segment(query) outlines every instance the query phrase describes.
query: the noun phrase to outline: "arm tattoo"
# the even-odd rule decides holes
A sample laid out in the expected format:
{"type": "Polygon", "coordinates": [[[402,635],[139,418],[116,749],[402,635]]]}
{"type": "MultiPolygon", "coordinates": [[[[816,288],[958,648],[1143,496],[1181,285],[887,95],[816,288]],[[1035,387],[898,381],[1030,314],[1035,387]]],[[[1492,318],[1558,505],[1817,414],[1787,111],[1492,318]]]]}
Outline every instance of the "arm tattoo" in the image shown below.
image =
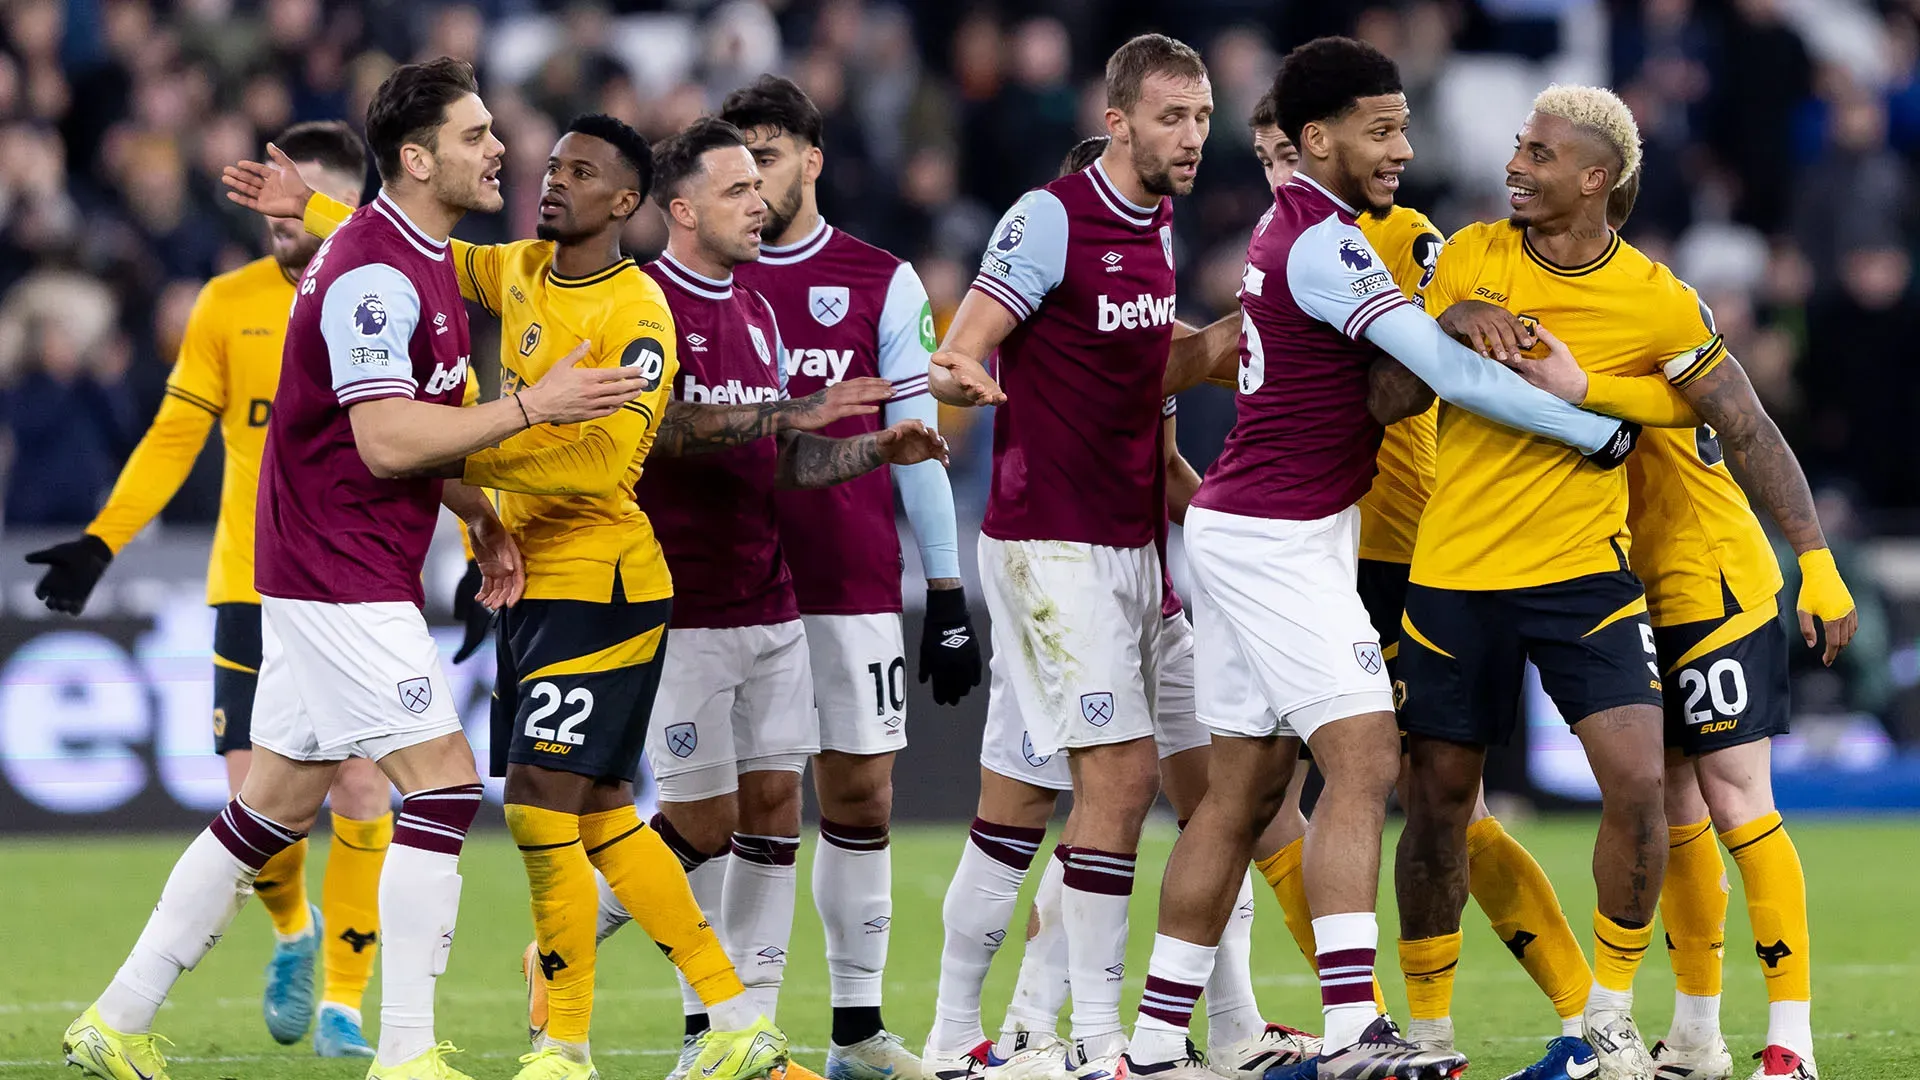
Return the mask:
{"type": "Polygon", "coordinates": [[[872,471],[883,463],[876,433],[837,439],[796,431],[787,431],[780,435],[777,483],[784,488],[821,488],[843,483],[872,471]]]}
{"type": "Polygon", "coordinates": [[[1736,359],[1729,355],[1717,367],[1686,387],[1683,393],[1702,418],[1716,430],[1730,471],[1745,490],[1763,505],[1797,553],[1826,546],[1807,480],[1793,452],[1757,398],[1749,380],[1736,359]]]}
{"type": "Polygon", "coordinates": [[[827,391],[823,390],[804,398],[735,406],[694,404],[681,401],[669,401],[656,434],[650,456],[682,457],[716,452],[736,447],[785,431],[794,419],[816,413],[825,403],[827,391]]]}

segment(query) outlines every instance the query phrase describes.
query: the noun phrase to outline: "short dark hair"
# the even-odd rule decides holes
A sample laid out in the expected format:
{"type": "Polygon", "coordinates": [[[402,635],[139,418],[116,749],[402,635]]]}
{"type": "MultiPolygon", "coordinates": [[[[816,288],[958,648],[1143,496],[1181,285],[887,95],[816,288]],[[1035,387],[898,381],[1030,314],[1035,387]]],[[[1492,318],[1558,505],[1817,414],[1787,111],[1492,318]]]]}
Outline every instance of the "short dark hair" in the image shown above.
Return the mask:
{"type": "Polygon", "coordinates": [[[682,131],[660,143],[654,150],[654,200],[665,210],[679,194],[686,180],[701,170],[703,154],[715,149],[746,146],[745,138],[738,128],[724,120],[710,116],[697,119],[682,131]]]}
{"type": "Polygon", "coordinates": [[[1199,54],[1189,46],[1173,38],[1159,34],[1144,34],[1132,38],[1117,49],[1107,61],[1105,76],[1107,106],[1125,112],[1140,100],[1145,79],[1156,74],[1182,79],[1202,79],[1206,77],[1206,68],[1199,54]]]}
{"type": "Polygon", "coordinates": [[[1248,121],[1250,128],[1279,127],[1279,116],[1275,88],[1270,87],[1255,104],[1248,121]]]}
{"type": "Polygon", "coordinates": [[[771,127],[785,132],[815,147],[821,146],[823,120],[818,108],[796,83],[786,78],[771,74],[764,74],[752,83],[729,93],[722,103],[719,117],[742,131],[760,127],[771,127]]]}
{"type": "Polygon", "coordinates": [[[634,172],[636,179],[635,188],[643,202],[649,196],[654,176],[654,157],[651,145],[637,130],[617,118],[604,114],[585,114],[574,118],[565,129],[569,133],[578,133],[602,140],[614,147],[622,163],[634,172]]]}
{"type": "Polygon", "coordinates": [[[298,122],[281,131],[273,141],[276,146],[295,162],[312,161],[350,177],[364,179],[367,163],[365,144],[347,124],[340,120],[298,122]]]}
{"type": "Polygon", "coordinates": [[[1617,231],[1622,228],[1633,212],[1639,192],[1641,178],[1645,168],[1640,168],[1630,174],[1609,191],[1606,212],[1607,222],[1610,227],[1617,231]]]}
{"type": "Polygon", "coordinates": [[[1373,46],[1351,38],[1330,36],[1314,39],[1294,49],[1283,61],[1271,90],[1281,131],[1297,146],[1301,144],[1301,132],[1308,123],[1337,119],[1353,108],[1359,99],[1404,92],[1395,62],[1373,46]]]}
{"type": "Polygon", "coordinates": [[[445,121],[447,106],[467,95],[479,93],[472,65],[464,61],[444,56],[429,62],[397,66],[382,82],[368,106],[365,131],[381,178],[389,181],[400,173],[400,149],[410,141],[434,149],[437,128],[445,121]]]}
{"type": "Polygon", "coordinates": [[[1086,169],[1106,151],[1111,142],[1110,135],[1095,135],[1082,140],[1071,149],[1062,161],[1058,174],[1063,176],[1086,169]]]}

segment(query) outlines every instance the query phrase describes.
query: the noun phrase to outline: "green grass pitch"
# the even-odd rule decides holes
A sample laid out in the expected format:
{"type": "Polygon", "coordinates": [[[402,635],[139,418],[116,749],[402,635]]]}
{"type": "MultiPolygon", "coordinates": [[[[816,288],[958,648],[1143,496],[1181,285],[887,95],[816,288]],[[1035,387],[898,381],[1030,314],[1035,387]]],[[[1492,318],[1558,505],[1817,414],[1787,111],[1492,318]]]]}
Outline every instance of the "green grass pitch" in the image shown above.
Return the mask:
{"type": "MultiPolygon", "coordinates": [[[[70,1076],[57,1058],[62,1029],[102,987],[131,945],[185,836],[82,838],[0,842],[0,901],[6,946],[0,953],[0,1080],[70,1076]]],[[[1791,823],[1808,874],[1815,949],[1815,1025],[1822,1076],[1842,1080],[1920,1077],[1920,1023],[1906,998],[1920,972],[1920,820],[1802,820],[1791,823]]],[[[458,940],[439,992],[439,1033],[467,1050],[454,1063],[479,1078],[511,1078],[525,1043],[518,957],[530,934],[524,875],[506,836],[491,830],[469,843],[462,867],[465,882],[458,940]]],[[[259,992],[271,936],[263,910],[252,904],[199,970],[184,976],[157,1027],[174,1041],[171,1074],[178,1078],[352,1078],[364,1075],[364,1063],[319,1061],[306,1043],[284,1049],[270,1041],[260,1017],[259,992]]],[[[917,1050],[930,1023],[941,943],[940,904],[963,839],[960,827],[913,827],[894,833],[896,907],[886,1010],[890,1026],[917,1050]]],[[[600,962],[594,1037],[596,1063],[606,1078],[660,1078],[673,1063],[680,1035],[679,1001],[669,966],[634,927],[613,938],[600,962]]],[[[1454,1011],[1462,1048],[1474,1059],[1471,1075],[1493,1080],[1531,1060],[1557,1025],[1548,1005],[1471,907],[1454,1011]]],[[[820,928],[806,893],[809,835],[781,1018],[801,1061],[821,1069],[829,1017],[820,928]]],[[[1254,950],[1257,990],[1268,1018],[1318,1030],[1318,993],[1288,935],[1270,893],[1261,886],[1254,950]]],[[[1729,914],[1724,1024],[1743,1080],[1765,1031],[1765,994],[1750,944],[1737,874],[1728,860],[1735,886],[1729,914]]],[[[1589,939],[1591,819],[1568,817],[1517,823],[1511,827],[1551,874],[1580,938],[1589,939]]],[[[1135,896],[1126,1013],[1130,1019],[1147,963],[1159,873],[1173,838],[1170,827],[1156,826],[1143,846],[1141,889],[1135,896]]],[[[1650,1042],[1664,1032],[1671,1011],[1671,979],[1657,950],[1639,973],[1638,1014],[1650,1042]]],[[[1382,885],[1382,972],[1396,1017],[1406,1014],[1394,963],[1391,889],[1382,885]]],[[[997,961],[985,995],[990,1032],[1009,997],[1019,952],[1011,945],[997,961]]],[[[366,1004],[370,1030],[377,1020],[377,973],[366,1004]]],[[[310,865],[310,884],[317,897],[320,867],[310,865]]]]}

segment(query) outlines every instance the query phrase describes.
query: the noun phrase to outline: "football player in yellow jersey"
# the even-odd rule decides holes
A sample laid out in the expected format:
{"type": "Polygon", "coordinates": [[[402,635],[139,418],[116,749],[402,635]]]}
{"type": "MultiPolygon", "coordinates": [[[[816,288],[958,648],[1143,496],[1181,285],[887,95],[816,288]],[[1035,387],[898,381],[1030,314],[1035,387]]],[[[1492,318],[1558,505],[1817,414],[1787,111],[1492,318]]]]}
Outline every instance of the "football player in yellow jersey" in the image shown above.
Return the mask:
{"type": "MultiPolygon", "coordinates": [[[[272,222],[268,230],[271,254],[209,281],[196,300],[159,410],[98,515],[80,538],[27,556],[49,568],[35,591],[54,610],[78,615],[113,557],[160,512],[184,483],[214,423],[219,424],[225,450],[221,500],[208,569],[207,603],[214,608],[214,748],[226,761],[230,793],[238,791],[251,762],[250,722],[261,651],[260,599],[253,586],[255,513],[260,461],[280,370],[286,322],[297,280],[320,243],[291,222],[272,222]]],[[[262,1003],[269,1032],[282,1044],[297,1042],[313,1023],[314,961],[324,945],[325,989],[313,1047],[320,1056],[373,1056],[361,1032],[359,1006],[378,949],[378,876],[393,829],[388,781],[370,761],[355,759],[342,764],[331,791],[333,835],[319,910],[312,908],[305,885],[305,838],[266,863],[254,888],[269,912],[278,939],[262,1003]]],[[[344,123],[297,123],[277,139],[307,182],[350,204],[358,204],[367,165],[361,141],[344,123]]]]}
{"type": "MultiPolygon", "coordinates": [[[[1648,500],[1679,499],[1631,548],[1625,482],[1574,468],[1532,441],[1442,415],[1438,491],[1422,524],[1408,609],[1408,726],[1416,735],[1411,857],[1402,859],[1403,936],[1414,939],[1446,933],[1450,919],[1441,901],[1456,890],[1449,866],[1460,845],[1461,784],[1477,772],[1485,743],[1506,734],[1503,724],[1474,723],[1493,694],[1511,703],[1521,657],[1530,658],[1589,753],[1603,791],[1603,818],[1596,854],[1596,979],[1587,1007],[1587,1036],[1600,1057],[1600,1076],[1652,1076],[1655,1066],[1631,1021],[1631,977],[1651,937],[1650,917],[1666,864],[1662,775],[1652,767],[1664,670],[1679,670],[1756,629],[1746,609],[1768,605],[1779,580],[1769,564],[1735,554],[1737,492],[1666,485],[1648,500]],[[1708,597],[1688,589],[1688,601],[1710,605],[1712,625],[1684,643],[1681,662],[1665,666],[1628,560],[1655,583],[1664,618],[1696,618],[1662,576],[1692,572],[1716,585],[1708,597]],[[1694,533],[1685,557],[1667,547],[1673,531],[1694,533]],[[1638,650],[1621,626],[1639,631],[1638,650]]],[[[1450,331],[1513,363],[1542,322],[1559,329],[1581,360],[1570,393],[1596,408],[1669,426],[1693,422],[1674,390],[1739,446],[1736,455],[1810,569],[1801,622],[1811,643],[1815,617],[1828,622],[1830,651],[1852,636],[1852,605],[1827,555],[1803,477],[1690,288],[1622,242],[1608,225],[1608,198],[1636,174],[1640,149],[1631,115],[1617,97],[1597,88],[1553,87],[1537,98],[1507,171],[1514,214],[1509,224],[1469,226],[1448,243],[1429,299],[1450,331]]],[[[1793,1075],[1771,1067],[1799,1056],[1769,1053],[1762,1075],[1793,1075]]],[[[1681,463],[1680,446],[1668,437],[1669,465],[1681,463]]]]}
{"type": "MultiPolygon", "coordinates": [[[[654,174],[651,148],[640,134],[610,116],[575,118],[549,158],[537,240],[485,247],[454,241],[453,261],[463,294],[502,318],[503,395],[538,379],[555,364],[625,365],[641,371],[649,389],[612,416],[583,425],[536,427],[466,459],[464,481],[499,491],[500,511],[527,563],[526,597],[501,615],[493,723],[493,772],[506,775],[506,815],[529,874],[537,939],[524,958],[533,1003],[534,1051],[522,1058],[521,1080],[580,1080],[595,1075],[588,1046],[599,900],[594,870],[667,953],[706,1003],[714,1025],[698,1049],[702,1075],[716,1080],[760,1072],[785,1059],[785,1036],[750,1006],[733,966],[695,902],[680,862],[658,834],[638,820],[632,787],[661,670],[672,587],[663,552],[633,490],[649,452],[687,453],[718,449],[781,430],[811,430],[865,411],[891,391],[883,380],[855,380],[808,399],[768,406],[690,406],[666,400],[678,365],[672,316],[657,285],[619,250],[621,228],[645,200],[654,174]],[[655,448],[655,435],[668,415],[680,417],[673,446],[655,448]]],[[[248,162],[227,171],[235,200],[270,216],[303,219],[307,230],[323,237],[339,226],[349,208],[308,190],[275,150],[277,168],[248,162]]]]}
{"type": "MultiPolygon", "coordinates": [[[[1593,1057],[1579,1038],[1580,1017],[1592,975],[1543,869],[1486,808],[1484,799],[1476,799],[1468,829],[1468,868],[1471,892],[1496,932],[1551,1001],[1562,1022],[1562,1036],[1550,1043],[1546,1065],[1581,1067],[1593,1057]]],[[[1400,650],[1400,621],[1418,524],[1433,485],[1437,405],[1387,426],[1379,455],[1377,479],[1361,503],[1361,538],[1358,585],[1392,672],[1400,650]]],[[[1359,226],[1406,296],[1422,304],[1444,242],[1431,221],[1414,209],[1397,205],[1384,215],[1369,213],[1360,216],[1359,226]]],[[[1300,867],[1304,822],[1296,785],[1264,838],[1291,841],[1257,862],[1285,911],[1289,928],[1310,965],[1317,952],[1300,867]]],[[[1300,156],[1278,126],[1276,105],[1269,94],[1256,105],[1251,121],[1254,149],[1271,187],[1283,184],[1300,156]]],[[[1430,967],[1418,953],[1402,957],[1402,970],[1417,973],[1409,979],[1410,1016],[1409,1039],[1450,1045],[1451,1027],[1445,1004],[1424,992],[1431,981],[1416,977],[1430,967]]],[[[1235,370],[1229,365],[1224,373],[1231,386],[1235,370]]],[[[1549,1080],[1544,1072],[1528,1080],[1549,1080]]]]}
{"type": "MultiPolygon", "coordinates": [[[[1787,637],[1776,616],[1781,578],[1772,552],[1737,478],[1750,485],[1798,549],[1806,583],[1797,606],[1806,644],[1816,648],[1815,623],[1823,625],[1827,663],[1851,638],[1858,618],[1826,548],[1800,471],[1733,357],[1725,355],[1669,384],[1658,376],[1623,382],[1540,361],[1513,365],[1542,387],[1601,411],[1664,427],[1650,431],[1628,466],[1633,570],[1645,583],[1666,695],[1668,866],[1660,903],[1677,990],[1674,1023],[1653,1054],[1661,1080],[1716,1080],[1730,1076],[1733,1063],[1718,1024],[1727,897],[1724,862],[1707,834],[1714,831],[1738,863],[1770,1004],[1767,1038],[1754,1076],[1816,1077],[1810,1025],[1810,962],[1804,872],[1772,800],[1769,738],[1788,729],[1787,637]]],[[[1607,223],[1617,230],[1631,212],[1638,185],[1637,173],[1610,194],[1607,223]]]]}

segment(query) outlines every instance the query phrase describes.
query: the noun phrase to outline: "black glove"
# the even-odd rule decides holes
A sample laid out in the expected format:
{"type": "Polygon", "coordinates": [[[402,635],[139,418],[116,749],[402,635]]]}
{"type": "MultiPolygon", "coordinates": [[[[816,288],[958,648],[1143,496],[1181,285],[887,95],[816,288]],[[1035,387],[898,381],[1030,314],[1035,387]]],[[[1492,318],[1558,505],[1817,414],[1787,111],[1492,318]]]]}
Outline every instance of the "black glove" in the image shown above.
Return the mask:
{"type": "Polygon", "coordinates": [[[1586,460],[1604,469],[1616,468],[1625,462],[1633,450],[1642,429],[1640,424],[1622,419],[1618,428],[1601,449],[1585,455],[1586,460]]]}
{"type": "Polygon", "coordinates": [[[35,593],[51,610],[77,615],[83,612],[91,593],[114,557],[113,552],[103,540],[91,534],[83,534],[80,538],[27,554],[25,562],[49,567],[36,586],[35,593]]]}
{"type": "Polygon", "coordinates": [[[465,573],[457,586],[452,606],[452,615],[465,624],[464,636],[460,647],[453,657],[453,663],[458,664],[468,659],[485,640],[492,625],[494,613],[475,599],[483,583],[483,577],[477,561],[469,559],[465,573]]]}
{"type": "Polygon", "coordinates": [[[938,704],[955,705],[981,681],[981,656],[976,634],[972,626],[963,588],[928,590],[919,655],[919,682],[926,683],[931,679],[934,699],[938,704]]]}

